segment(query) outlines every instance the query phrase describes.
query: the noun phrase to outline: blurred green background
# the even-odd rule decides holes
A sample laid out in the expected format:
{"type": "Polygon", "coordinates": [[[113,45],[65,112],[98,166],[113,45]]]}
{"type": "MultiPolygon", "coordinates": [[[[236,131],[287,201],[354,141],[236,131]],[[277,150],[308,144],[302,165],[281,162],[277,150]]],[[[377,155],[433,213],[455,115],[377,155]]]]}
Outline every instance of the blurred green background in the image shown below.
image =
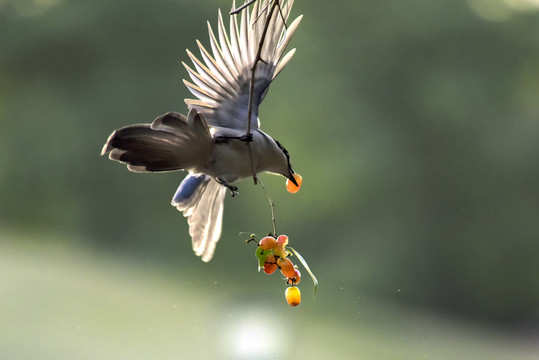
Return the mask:
{"type": "Polygon", "coordinates": [[[215,24],[217,9],[230,10],[229,0],[154,0],[0,0],[0,351],[2,359],[180,359],[185,358],[280,359],[533,359],[539,351],[539,0],[456,0],[296,1],[292,16],[306,15],[291,45],[299,51],[273,85],[261,108],[262,127],[288,148],[295,170],[304,176],[304,186],[297,195],[287,194],[282,177],[261,176],[276,204],[278,232],[289,234],[292,245],[302,253],[321,282],[315,301],[307,274],[300,285],[304,299],[298,308],[289,308],[284,299],[285,283],[276,275],[257,274],[254,246],[243,243],[250,233],[262,235],[271,230],[270,211],[262,189],[247,179],[239,184],[240,196],[226,200],[223,235],[213,260],[208,265],[192,254],[186,221],[169,203],[184,173],[136,174],[98,155],[109,133],[120,126],[150,121],[166,111],[187,112],[182,99],[191,96],[180,81],[188,75],[179,62],[187,60],[185,48],[196,50],[195,38],[207,45],[206,19],[215,24]]]}

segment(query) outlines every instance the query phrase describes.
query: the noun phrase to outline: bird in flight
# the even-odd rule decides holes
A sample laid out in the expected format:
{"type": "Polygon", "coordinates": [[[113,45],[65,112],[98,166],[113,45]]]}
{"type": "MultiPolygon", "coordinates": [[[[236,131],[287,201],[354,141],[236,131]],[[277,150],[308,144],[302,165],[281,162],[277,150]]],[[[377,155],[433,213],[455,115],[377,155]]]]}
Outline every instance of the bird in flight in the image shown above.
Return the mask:
{"type": "Polygon", "coordinates": [[[192,81],[183,80],[185,84],[196,99],[185,99],[189,111],[187,116],[172,111],[158,117],[150,124],[130,125],[113,131],[102,150],[102,155],[109,153],[109,159],[127,164],[129,170],[135,172],[162,172],[184,170],[190,172],[179,186],[171,202],[187,218],[194,252],[206,262],[211,260],[221,234],[224,199],[228,188],[234,196],[238,192],[234,182],[262,172],[281,174],[298,187],[298,175],[293,171],[288,153],[282,145],[260,129],[258,109],[268,90],[270,84],[293,56],[295,49],[285,54],[285,50],[302,17],[296,18],[288,27],[286,25],[294,0],[260,0],[252,6],[251,12],[246,8],[238,14],[230,15],[230,25],[228,35],[220,10],[218,15],[217,36],[208,21],[211,54],[201,43],[197,41],[202,61],[187,49],[187,53],[193,64],[193,68],[183,63],[192,81]],[[278,6],[270,8],[274,1],[279,1],[278,6]],[[254,82],[252,76],[255,63],[254,82]]]}

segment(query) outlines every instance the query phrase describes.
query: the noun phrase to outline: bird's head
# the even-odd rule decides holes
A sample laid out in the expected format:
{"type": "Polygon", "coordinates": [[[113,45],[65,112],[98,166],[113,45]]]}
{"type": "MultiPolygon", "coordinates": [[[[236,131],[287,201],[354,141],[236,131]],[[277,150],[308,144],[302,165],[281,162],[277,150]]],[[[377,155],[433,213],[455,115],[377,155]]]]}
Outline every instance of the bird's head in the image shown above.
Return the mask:
{"type": "Polygon", "coordinates": [[[302,177],[293,171],[290,161],[290,156],[287,150],[277,141],[275,142],[280,152],[280,157],[281,159],[280,164],[281,170],[279,173],[287,178],[286,186],[288,191],[292,193],[299,191],[302,181],[302,177]]]}

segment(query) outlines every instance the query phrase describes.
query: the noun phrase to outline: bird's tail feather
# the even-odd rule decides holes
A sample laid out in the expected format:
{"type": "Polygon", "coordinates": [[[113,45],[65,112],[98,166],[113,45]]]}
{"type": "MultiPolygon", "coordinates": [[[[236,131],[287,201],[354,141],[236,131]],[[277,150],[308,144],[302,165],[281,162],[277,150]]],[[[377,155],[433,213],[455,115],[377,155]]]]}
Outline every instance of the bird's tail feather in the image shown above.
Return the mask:
{"type": "Polygon", "coordinates": [[[131,125],[115,130],[109,137],[102,151],[102,155],[109,153],[109,159],[127,164],[129,170],[136,172],[158,172],[188,169],[204,161],[211,152],[213,142],[206,122],[202,114],[192,109],[187,117],[177,113],[168,113],[157,118],[150,124],[131,125]]]}
{"type": "Polygon", "coordinates": [[[224,199],[227,189],[208,176],[203,174],[189,174],[181,183],[172,200],[172,205],[182,212],[184,216],[188,218],[189,232],[192,238],[193,250],[197,256],[201,256],[203,261],[207,262],[211,260],[217,243],[221,234],[224,199]]]}

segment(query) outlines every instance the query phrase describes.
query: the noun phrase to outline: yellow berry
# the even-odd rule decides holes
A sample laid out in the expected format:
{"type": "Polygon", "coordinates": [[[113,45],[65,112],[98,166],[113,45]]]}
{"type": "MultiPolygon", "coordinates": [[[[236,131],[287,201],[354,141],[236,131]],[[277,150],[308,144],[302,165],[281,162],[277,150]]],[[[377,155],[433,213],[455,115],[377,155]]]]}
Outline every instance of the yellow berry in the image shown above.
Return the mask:
{"type": "Polygon", "coordinates": [[[286,258],[288,255],[287,251],[283,248],[285,247],[278,247],[278,246],[274,248],[274,254],[280,258],[286,258]]]}
{"type": "Polygon", "coordinates": [[[289,244],[288,243],[288,237],[285,235],[281,235],[277,238],[277,242],[275,247],[274,248],[274,254],[279,257],[281,258],[285,258],[289,255],[285,249],[285,245],[289,244]]]}
{"type": "Polygon", "coordinates": [[[285,292],[285,296],[287,301],[290,306],[294,306],[294,307],[300,304],[301,300],[301,295],[300,291],[297,287],[293,286],[292,287],[288,287],[285,292]]]}

